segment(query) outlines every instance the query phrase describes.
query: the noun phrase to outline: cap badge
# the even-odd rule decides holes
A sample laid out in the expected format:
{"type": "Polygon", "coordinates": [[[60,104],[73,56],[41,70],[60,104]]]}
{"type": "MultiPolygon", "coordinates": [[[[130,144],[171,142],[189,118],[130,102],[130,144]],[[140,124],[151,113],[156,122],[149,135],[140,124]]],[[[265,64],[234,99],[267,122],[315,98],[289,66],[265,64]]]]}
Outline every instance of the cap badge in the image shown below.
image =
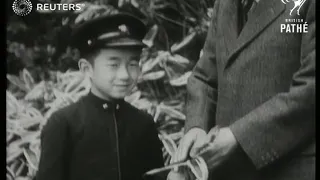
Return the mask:
{"type": "Polygon", "coordinates": [[[118,26],[118,29],[123,33],[129,33],[128,29],[126,25],[122,24],[123,25],[118,26]]]}

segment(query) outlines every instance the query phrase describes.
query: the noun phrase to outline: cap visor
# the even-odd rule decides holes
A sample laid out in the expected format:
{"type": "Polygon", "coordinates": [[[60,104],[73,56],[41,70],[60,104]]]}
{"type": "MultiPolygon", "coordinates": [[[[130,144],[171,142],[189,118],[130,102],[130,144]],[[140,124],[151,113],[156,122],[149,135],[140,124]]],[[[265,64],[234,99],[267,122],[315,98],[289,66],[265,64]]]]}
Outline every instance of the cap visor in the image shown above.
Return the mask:
{"type": "Polygon", "coordinates": [[[117,47],[134,46],[143,47],[147,47],[147,45],[142,42],[142,41],[130,38],[118,38],[120,39],[116,39],[112,41],[108,42],[104,44],[107,47],[117,47]]]}

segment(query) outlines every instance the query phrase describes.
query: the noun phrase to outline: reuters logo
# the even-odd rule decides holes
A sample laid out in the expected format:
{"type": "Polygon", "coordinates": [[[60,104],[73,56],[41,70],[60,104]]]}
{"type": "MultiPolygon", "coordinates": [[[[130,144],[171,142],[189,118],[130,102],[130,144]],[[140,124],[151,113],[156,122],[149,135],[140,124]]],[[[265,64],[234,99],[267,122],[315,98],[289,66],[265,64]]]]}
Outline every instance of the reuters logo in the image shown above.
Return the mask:
{"type": "Polygon", "coordinates": [[[32,8],[32,2],[31,4],[30,0],[15,0],[13,3],[12,7],[15,14],[17,14],[19,16],[25,16],[29,14],[30,12],[31,14],[32,8]]]}

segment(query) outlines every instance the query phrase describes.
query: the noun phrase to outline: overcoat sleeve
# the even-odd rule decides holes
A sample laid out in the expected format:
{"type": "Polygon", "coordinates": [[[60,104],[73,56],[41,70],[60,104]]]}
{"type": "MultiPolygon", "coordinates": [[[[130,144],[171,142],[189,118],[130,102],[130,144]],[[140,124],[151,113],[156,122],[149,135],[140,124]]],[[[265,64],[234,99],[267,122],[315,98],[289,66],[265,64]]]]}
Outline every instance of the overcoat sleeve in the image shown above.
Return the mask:
{"type": "Polygon", "coordinates": [[[211,24],[210,25],[205,42],[203,50],[203,54],[195,66],[191,75],[188,80],[187,87],[187,93],[186,116],[187,118],[185,126],[185,132],[189,131],[191,128],[196,127],[201,128],[207,131],[215,124],[215,114],[216,108],[218,76],[217,71],[215,41],[216,43],[216,33],[217,13],[219,5],[218,0],[216,0],[214,6],[211,24]]]}
{"type": "Polygon", "coordinates": [[[257,169],[264,167],[269,164],[286,155],[302,145],[314,137],[315,133],[315,37],[315,25],[315,1],[311,0],[304,5],[307,7],[306,14],[306,22],[308,22],[308,33],[302,34],[301,47],[300,68],[293,74],[292,81],[290,88],[287,92],[279,93],[247,114],[243,117],[236,121],[230,127],[240,145],[249,157],[257,169]]]}
{"type": "Polygon", "coordinates": [[[38,172],[37,173],[36,180],[67,180],[66,173],[66,168],[67,164],[66,159],[68,158],[66,154],[67,147],[67,125],[66,121],[55,113],[48,119],[48,120],[41,133],[41,153],[38,172]]]}

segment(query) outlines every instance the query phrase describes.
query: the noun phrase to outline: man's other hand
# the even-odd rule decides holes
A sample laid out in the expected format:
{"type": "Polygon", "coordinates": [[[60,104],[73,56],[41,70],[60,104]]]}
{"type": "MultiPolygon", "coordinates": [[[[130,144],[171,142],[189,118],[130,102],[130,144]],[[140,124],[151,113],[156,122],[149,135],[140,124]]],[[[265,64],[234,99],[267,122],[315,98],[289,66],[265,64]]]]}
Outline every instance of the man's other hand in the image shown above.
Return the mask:
{"type": "Polygon", "coordinates": [[[206,142],[206,133],[203,129],[197,128],[193,128],[189,130],[180,141],[179,145],[177,150],[173,156],[171,162],[173,163],[185,161],[190,155],[192,157],[196,155],[199,150],[199,148],[203,147],[206,142]]]}
{"type": "MultiPolygon", "coordinates": [[[[234,153],[235,153],[238,146],[238,143],[230,129],[231,128],[225,127],[220,129],[210,143],[205,146],[207,147],[202,148],[199,153],[198,155],[202,157],[205,161],[208,167],[209,171],[213,170],[231,158],[234,153]]],[[[210,133],[209,131],[208,136],[210,133]]],[[[210,140],[210,137],[206,137],[209,138],[210,140]]]]}

